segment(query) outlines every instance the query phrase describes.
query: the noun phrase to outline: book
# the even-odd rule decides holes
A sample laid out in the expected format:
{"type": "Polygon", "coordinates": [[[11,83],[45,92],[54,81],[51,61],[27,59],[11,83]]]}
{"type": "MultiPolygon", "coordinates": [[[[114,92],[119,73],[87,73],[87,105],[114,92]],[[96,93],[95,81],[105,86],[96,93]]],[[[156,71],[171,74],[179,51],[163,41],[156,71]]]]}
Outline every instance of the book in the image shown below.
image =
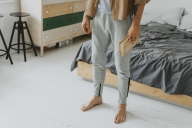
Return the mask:
{"type": "Polygon", "coordinates": [[[135,45],[140,41],[140,40],[139,36],[133,44],[132,45],[131,40],[128,40],[128,37],[124,38],[119,44],[120,52],[121,56],[125,56],[128,52],[132,50],[135,45]]]}

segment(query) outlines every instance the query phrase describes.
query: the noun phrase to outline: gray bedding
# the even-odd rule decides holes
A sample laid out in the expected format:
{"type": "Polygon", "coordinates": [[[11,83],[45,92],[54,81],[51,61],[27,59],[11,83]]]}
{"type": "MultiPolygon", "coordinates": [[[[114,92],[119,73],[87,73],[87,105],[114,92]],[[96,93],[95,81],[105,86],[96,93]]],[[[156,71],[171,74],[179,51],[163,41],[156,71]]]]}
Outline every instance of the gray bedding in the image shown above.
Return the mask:
{"type": "MultiPolygon", "coordinates": [[[[147,84],[147,85],[161,89],[167,93],[172,94],[184,94],[192,96],[192,34],[190,33],[179,31],[180,30],[171,31],[161,27],[152,27],[142,26],[141,35],[141,40],[139,44],[135,46],[132,52],[131,60],[130,64],[131,72],[131,79],[141,83],[147,84]]],[[[71,65],[71,72],[77,67],[77,61],[81,60],[90,64],[91,64],[91,52],[92,54],[91,45],[91,40],[84,43],[80,48],[74,60],[71,65]]],[[[108,50],[106,68],[108,68],[112,73],[116,74],[116,68],[115,70],[113,51],[113,45],[111,44],[108,50]]]]}

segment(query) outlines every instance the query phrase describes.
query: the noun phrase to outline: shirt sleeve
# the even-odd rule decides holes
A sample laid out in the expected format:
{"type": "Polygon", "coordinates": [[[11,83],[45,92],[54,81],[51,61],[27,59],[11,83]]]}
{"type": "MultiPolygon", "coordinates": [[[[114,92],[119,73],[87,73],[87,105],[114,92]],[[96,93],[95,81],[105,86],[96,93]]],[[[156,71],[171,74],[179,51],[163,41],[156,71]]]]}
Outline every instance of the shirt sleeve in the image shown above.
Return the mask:
{"type": "Polygon", "coordinates": [[[151,0],[135,0],[134,4],[136,5],[141,4],[146,4],[151,0]]]}
{"type": "Polygon", "coordinates": [[[84,14],[87,14],[87,12],[88,0],[86,0],[86,3],[85,10],[84,14]]]}

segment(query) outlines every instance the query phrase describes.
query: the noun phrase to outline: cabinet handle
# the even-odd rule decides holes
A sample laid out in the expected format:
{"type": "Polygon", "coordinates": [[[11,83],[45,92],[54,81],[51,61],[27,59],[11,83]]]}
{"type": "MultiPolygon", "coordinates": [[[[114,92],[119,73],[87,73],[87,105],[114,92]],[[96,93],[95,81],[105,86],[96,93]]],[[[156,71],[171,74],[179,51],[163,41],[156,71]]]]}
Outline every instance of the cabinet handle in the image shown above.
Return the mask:
{"type": "Polygon", "coordinates": [[[48,36],[45,37],[48,38],[48,36]]]}
{"type": "Polygon", "coordinates": [[[75,27],[75,32],[77,30],[75,27]]]}
{"type": "Polygon", "coordinates": [[[70,9],[73,9],[73,7],[70,7],[70,9]]]}
{"type": "Polygon", "coordinates": [[[72,21],[72,18],[67,19],[70,21],[72,21]]]}
{"type": "Polygon", "coordinates": [[[78,18],[74,17],[75,20],[78,18]]]}
{"type": "Polygon", "coordinates": [[[48,24],[45,24],[45,26],[48,26],[48,24]]]}
{"type": "Polygon", "coordinates": [[[72,32],[72,30],[70,28],[70,32],[72,32]]]}
{"type": "Polygon", "coordinates": [[[77,6],[75,6],[73,7],[77,8],[77,6]]]}
{"type": "Polygon", "coordinates": [[[46,11],[47,14],[49,11],[46,11]]]}

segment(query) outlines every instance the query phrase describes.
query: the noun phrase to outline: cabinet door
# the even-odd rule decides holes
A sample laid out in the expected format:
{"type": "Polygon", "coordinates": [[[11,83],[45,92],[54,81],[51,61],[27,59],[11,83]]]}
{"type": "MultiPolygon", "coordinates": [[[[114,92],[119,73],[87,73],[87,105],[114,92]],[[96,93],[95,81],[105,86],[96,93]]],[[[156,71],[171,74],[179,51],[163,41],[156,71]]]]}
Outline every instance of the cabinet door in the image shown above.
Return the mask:
{"type": "Polygon", "coordinates": [[[71,38],[78,36],[85,34],[84,33],[81,27],[81,23],[76,23],[78,24],[75,24],[63,27],[50,30],[46,31],[43,32],[42,39],[43,43],[57,42],[71,38]]]}
{"type": "Polygon", "coordinates": [[[64,16],[60,16],[54,17],[43,19],[43,31],[44,31],[57,28],[68,25],[70,24],[69,17],[70,19],[70,15],[62,15],[64,16]]]}
{"type": "Polygon", "coordinates": [[[44,43],[56,40],[57,39],[62,38],[63,34],[63,28],[56,28],[58,29],[47,30],[49,31],[44,31],[42,35],[42,39],[43,43],[44,43]]]}
{"type": "Polygon", "coordinates": [[[71,34],[71,38],[85,34],[82,29],[81,24],[82,23],[76,23],[78,24],[71,25],[71,29],[72,33],[71,34]]]}
{"type": "Polygon", "coordinates": [[[80,12],[85,11],[86,3],[86,1],[84,0],[82,1],[73,2],[73,12],[75,13],[76,12],[80,12]]]}
{"type": "Polygon", "coordinates": [[[63,15],[73,13],[73,2],[69,2],[69,3],[54,4],[48,5],[44,5],[43,8],[43,18],[47,18],[52,17],[63,15]]]}
{"type": "Polygon", "coordinates": [[[72,16],[71,14],[69,19],[71,20],[71,24],[74,24],[82,22],[83,18],[84,12],[75,12],[77,13],[73,13],[72,16]]]}
{"type": "Polygon", "coordinates": [[[57,28],[70,25],[77,23],[83,22],[82,21],[84,13],[85,12],[76,12],[78,13],[68,14],[64,15],[55,17],[47,18],[43,19],[43,31],[47,31],[48,30],[57,28]]]}
{"type": "MultiPolygon", "coordinates": [[[[42,0],[42,3],[44,5],[57,4],[70,2],[79,1],[83,1],[81,0],[42,0]]],[[[41,1],[41,0],[37,0],[40,1],[41,1]]]]}

